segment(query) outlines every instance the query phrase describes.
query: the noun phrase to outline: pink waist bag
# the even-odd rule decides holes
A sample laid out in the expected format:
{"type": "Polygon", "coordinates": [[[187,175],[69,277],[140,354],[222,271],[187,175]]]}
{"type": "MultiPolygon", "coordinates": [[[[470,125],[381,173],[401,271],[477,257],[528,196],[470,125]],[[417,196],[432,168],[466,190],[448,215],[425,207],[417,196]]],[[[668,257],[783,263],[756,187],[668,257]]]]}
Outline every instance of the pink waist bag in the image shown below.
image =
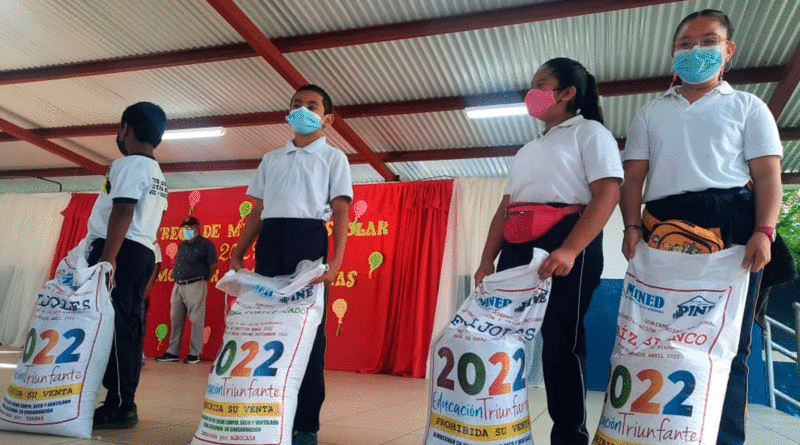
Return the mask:
{"type": "Polygon", "coordinates": [[[503,237],[506,241],[516,244],[535,240],[541,236],[567,215],[582,211],[586,207],[582,205],[573,205],[562,207],[555,207],[545,204],[526,202],[515,202],[508,205],[506,212],[506,219],[503,231],[503,237]]]}

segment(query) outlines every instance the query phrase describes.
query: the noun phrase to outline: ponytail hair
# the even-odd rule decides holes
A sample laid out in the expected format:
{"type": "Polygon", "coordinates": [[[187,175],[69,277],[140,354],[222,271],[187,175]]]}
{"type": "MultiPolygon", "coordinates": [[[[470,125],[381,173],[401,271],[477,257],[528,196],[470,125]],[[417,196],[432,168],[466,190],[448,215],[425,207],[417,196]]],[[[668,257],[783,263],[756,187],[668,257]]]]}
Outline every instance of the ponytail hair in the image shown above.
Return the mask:
{"type": "Polygon", "coordinates": [[[573,86],[576,88],[576,95],[568,105],[567,111],[577,114],[581,114],[584,118],[604,123],[603,115],[599,100],[599,93],[594,76],[589,73],[580,63],[571,59],[562,57],[552,59],[544,63],[544,66],[549,68],[559,84],[559,89],[564,89],[573,86]]]}

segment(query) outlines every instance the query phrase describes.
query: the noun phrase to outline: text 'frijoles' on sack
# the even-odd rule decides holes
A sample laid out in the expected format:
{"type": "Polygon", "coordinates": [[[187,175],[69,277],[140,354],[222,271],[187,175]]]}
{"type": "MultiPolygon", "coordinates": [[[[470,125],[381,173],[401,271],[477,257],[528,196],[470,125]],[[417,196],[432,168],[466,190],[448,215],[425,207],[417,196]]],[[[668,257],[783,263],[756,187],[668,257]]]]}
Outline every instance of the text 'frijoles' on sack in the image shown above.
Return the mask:
{"type": "Polygon", "coordinates": [[[237,272],[230,271],[216,284],[219,289],[237,298],[226,316],[226,327],[221,348],[210,371],[200,423],[191,443],[195,445],[206,444],[292,444],[292,430],[300,385],[307,366],[317,328],[321,322],[324,309],[324,284],[308,285],[309,281],[323,274],[328,267],[320,261],[302,261],[292,276],[266,277],[242,269],[237,272]]]}
{"type": "Polygon", "coordinates": [[[83,241],[59,263],[54,279],[46,282],[37,299],[37,306],[23,350],[7,392],[0,404],[0,429],[83,438],[91,437],[96,396],[106,368],[114,335],[114,310],[110,301],[109,276],[112,266],[104,262],[88,268],[85,257],[86,243],[83,241]]]}
{"type": "Polygon", "coordinates": [[[467,444],[532,444],[526,379],[530,354],[533,350],[532,343],[541,326],[549,298],[552,280],[539,281],[537,270],[548,253],[535,248],[532,263],[486,276],[453,317],[449,325],[433,337],[431,355],[431,385],[429,405],[429,416],[425,444],[432,445],[460,443],[467,444]]]}

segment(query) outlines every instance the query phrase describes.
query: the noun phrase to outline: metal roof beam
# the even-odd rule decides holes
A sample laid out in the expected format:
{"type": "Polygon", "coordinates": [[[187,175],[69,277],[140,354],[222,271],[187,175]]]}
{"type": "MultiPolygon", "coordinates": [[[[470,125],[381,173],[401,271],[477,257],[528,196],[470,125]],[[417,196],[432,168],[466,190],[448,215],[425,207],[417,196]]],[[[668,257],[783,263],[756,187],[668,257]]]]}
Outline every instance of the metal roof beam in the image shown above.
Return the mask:
{"type": "MultiPolygon", "coordinates": [[[[309,83],[304,77],[272,43],[232,0],[206,0],[278,74],[286,80],[292,88],[296,89],[305,84],[309,83]]],[[[361,138],[334,109],[332,126],[358,153],[362,155],[377,172],[387,181],[393,181],[398,180],[398,176],[387,167],[375,154],[361,138]]]]}
{"type": "Polygon", "coordinates": [[[105,174],[106,167],[56,144],[43,137],[33,133],[6,120],[0,118],[0,130],[13,136],[18,139],[28,142],[56,155],[80,166],[95,174],[105,174]]]}
{"type": "MultiPolygon", "coordinates": [[[[342,119],[369,117],[462,110],[467,107],[473,106],[521,103],[527,91],[507,91],[477,95],[351,105],[338,106],[334,109],[342,119]]],[[[206,117],[174,119],[167,122],[167,130],[221,126],[228,128],[285,123],[286,110],[277,111],[206,117]]],[[[671,80],[670,75],[650,78],[603,82],[598,84],[601,95],[607,97],[664,91],[671,80]]],[[[47,139],[85,137],[117,134],[119,123],[35,129],[29,131],[47,139]]],[[[726,80],[735,85],[780,81],[784,66],[752,68],[734,70],[726,74],[726,80]]],[[[18,140],[14,136],[7,134],[0,134],[0,142],[18,140]]],[[[783,140],[800,139],[800,136],[790,136],[783,140]]]]}
{"type": "Polygon", "coordinates": [[[792,95],[800,82],[800,44],[799,42],[789,63],[781,73],[782,77],[778,83],[768,103],[768,107],[777,121],[792,95]]]}
{"type": "MultiPolygon", "coordinates": [[[[314,34],[271,39],[271,43],[282,53],[298,52],[411,38],[519,24],[676,2],[681,0],[608,0],[603,2],[594,0],[567,0],[465,14],[441,18],[428,19],[314,34]]],[[[0,71],[0,85],[41,81],[144,70],[255,57],[259,55],[247,42],[205,48],[174,51],[129,57],[8,71],[0,71]]]]}

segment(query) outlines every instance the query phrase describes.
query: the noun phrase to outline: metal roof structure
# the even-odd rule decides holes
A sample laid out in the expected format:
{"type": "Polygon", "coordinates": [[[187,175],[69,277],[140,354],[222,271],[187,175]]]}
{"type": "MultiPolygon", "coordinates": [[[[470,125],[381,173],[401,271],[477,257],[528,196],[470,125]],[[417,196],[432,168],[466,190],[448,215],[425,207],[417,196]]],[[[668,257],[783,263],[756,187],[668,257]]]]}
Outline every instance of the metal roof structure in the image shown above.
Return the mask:
{"type": "Polygon", "coordinates": [[[172,129],[223,126],[228,130],[223,138],[165,141],[155,151],[172,189],[246,185],[264,152],[283,146],[291,134],[284,120],[294,87],[307,82],[323,85],[333,97],[338,115],[334,127],[326,131],[330,141],[350,156],[354,182],[507,175],[513,153],[536,134],[539,125],[527,116],[472,120],[463,113],[466,106],[520,102],[536,69],[550,57],[565,56],[582,62],[598,79],[607,127],[622,140],[637,110],[667,88],[671,80],[670,43],[676,25],[689,13],[710,7],[726,12],[734,23],[737,51],[724,77],[736,88],[753,93],[769,104],[777,119],[786,152],[782,164],[785,182],[800,182],[800,2],[795,0],[560,0],[137,0],[4,0],[0,10],[0,192],[53,191],[56,181],[69,190],[98,190],[106,167],[118,154],[114,141],[120,114],[127,105],[146,99],[164,107],[172,129]]]}

